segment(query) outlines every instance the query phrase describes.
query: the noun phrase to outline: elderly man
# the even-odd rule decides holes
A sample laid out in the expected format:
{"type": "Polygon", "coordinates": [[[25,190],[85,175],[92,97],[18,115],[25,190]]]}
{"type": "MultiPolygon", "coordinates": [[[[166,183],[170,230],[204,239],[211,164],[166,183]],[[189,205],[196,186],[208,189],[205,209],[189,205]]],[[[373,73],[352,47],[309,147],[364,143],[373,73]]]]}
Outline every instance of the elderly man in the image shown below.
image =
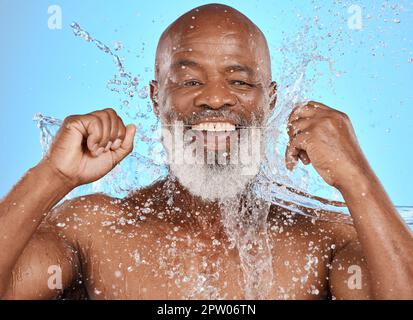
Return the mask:
{"type": "MultiPolygon", "coordinates": [[[[53,209],[56,204],[75,187],[98,180],[109,172],[132,151],[135,129],[133,125],[126,126],[112,108],[66,118],[47,156],[26,174],[0,203],[0,297],[4,299],[49,299],[61,297],[105,299],[413,299],[413,236],[399,216],[361,151],[349,120],[344,114],[320,103],[311,102],[298,106],[291,114],[288,125],[290,140],[286,152],[286,165],[292,171],[297,161],[312,165],[327,183],[337,188],[343,196],[352,216],[353,224],[323,219],[315,221],[259,199],[251,190],[260,165],[245,165],[234,161],[236,154],[227,150],[238,139],[240,149],[248,143],[241,139],[243,129],[262,128],[275,104],[276,84],[272,82],[269,50],[264,35],[247,17],[229,6],[211,4],[191,10],[169,26],[160,39],[156,57],[156,80],[151,82],[151,96],[155,111],[165,129],[163,142],[170,159],[168,177],[121,199],[95,194],[67,201],[53,209]],[[176,150],[195,161],[177,161],[176,150]]],[[[324,217],[332,217],[333,213],[323,212],[324,217]]]]}

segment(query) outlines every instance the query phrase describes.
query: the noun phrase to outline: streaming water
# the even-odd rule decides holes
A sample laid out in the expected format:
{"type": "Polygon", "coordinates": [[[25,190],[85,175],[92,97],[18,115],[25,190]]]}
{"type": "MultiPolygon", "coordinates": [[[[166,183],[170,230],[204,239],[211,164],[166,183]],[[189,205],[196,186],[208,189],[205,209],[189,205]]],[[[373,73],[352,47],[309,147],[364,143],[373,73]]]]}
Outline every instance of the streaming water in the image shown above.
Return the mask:
{"type": "MultiPolygon", "coordinates": [[[[313,218],[318,219],[317,210],[326,210],[346,214],[348,211],[336,189],[327,185],[310,166],[299,165],[293,173],[287,170],[284,163],[284,154],[287,142],[286,125],[287,118],[295,104],[306,100],[305,92],[311,93],[311,85],[315,82],[316,73],[311,71],[323,65],[328,67],[331,75],[336,76],[340,72],[334,69],[334,61],[318,52],[316,40],[306,41],[305,36],[309,28],[305,26],[304,31],[278,50],[284,60],[282,72],[276,110],[269,122],[266,131],[268,139],[264,162],[254,184],[253,193],[247,195],[241,204],[230,202],[221,203],[222,221],[232,245],[238,248],[244,276],[245,294],[247,298],[267,298],[272,288],[273,279],[272,264],[272,257],[270,249],[267,224],[269,205],[273,203],[297,213],[307,215],[305,208],[316,209],[313,218]]],[[[104,53],[112,57],[117,73],[107,83],[109,89],[120,97],[119,111],[138,126],[135,144],[138,148],[110,173],[100,180],[89,185],[80,187],[69,194],[67,198],[98,192],[118,197],[125,196],[130,190],[139,188],[167,175],[167,167],[161,160],[165,155],[159,139],[159,122],[149,117],[151,105],[146,101],[148,88],[140,85],[139,78],[126,71],[124,61],[117,53],[123,48],[119,44],[113,49],[93,37],[76,22],[71,25],[75,36],[93,44],[104,53]]],[[[62,121],[37,113],[34,118],[40,130],[42,150],[45,154],[62,121]]],[[[408,223],[413,223],[413,209],[409,207],[398,207],[399,211],[408,223]]],[[[206,279],[198,281],[203,290],[206,285],[206,279]]]]}
{"type": "MultiPolygon", "coordinates": [[[[316,191],[328,198],[335,200],[341,199],[336,189],[329,186],[309,167],[300,166],[292,173],[286,170],[284,159],[284,153],[287,142],[286,125],[287,118],[296,103],[305,101],[304,93],[310,91],[315,75],[310,79],[306,79],[306,75],[310,73],[310,67],[316,67],[318,63],[327,63],[332,73],[337,73],[333,68],[333,61],[320,55],[314,42],[305,47],[303,38],[308,31],[308,26],[301,33],[278,51],[283,53],[285,70],[282,70],[277,105],[267,128],[267,135],[268,139],[266,157],[259,178],[257,189],[266,200],[286,207],[291,210],[304,214],[300,206],[346,213],[345,206],[335,201],[328,201],[311,195],[316,191]],[[276,144],[276,153],[272,152],[276,144]]],[[[150,103],[135,103],[136,97],[142,100],[147,98],[147,86],[140,86],[138,77],[125,70],[123,59],[108,46],[93,37],[77,23],[71,23],[74,35],[96,45],[98,49],[112,57],[117,73],[108,82],[108,89],[120,96],[121,103],[118,109],[125,113],[127,119],[131,119],[138,127],[135,144],[145,148],[138,148],[113,171],[106,177],[97,182],[74,191],[69,197],[84,194],[90,191],[101,191],[115,196],[124,196],[129,190],[148,184],[167,173],[166,165],[160,161],[165,155],[160,143],[160,126],[157,120],[147,116],[152,113],[150,103]],[[145,168],[143,176],[139,168],[145,168]],[[137,168],[137,170],[127,170],[130,168],[137,168]]],[[[48,147],[58,129],[61,120],[39,114],[34,115],[41,133],[41,142],[44,154],[48,147]]],[[[117,52],[120,46],[116,45],[117,52]]]]}
{"type": "Polygon", "coordinates": [[[243,270],[245,294],[246,299],[269,299],[273,282],[273,273],[271,248],[268,233],[267,222],[270,206],[269,201],[264,201],[256,197],[256,195],[249,193],[245,197],[240,205],[233,201],[226,201],[221,204],[222,216],[223,223],[227,234],[233,246],[237,248],[239,253],[241,265],[243,270]]]}

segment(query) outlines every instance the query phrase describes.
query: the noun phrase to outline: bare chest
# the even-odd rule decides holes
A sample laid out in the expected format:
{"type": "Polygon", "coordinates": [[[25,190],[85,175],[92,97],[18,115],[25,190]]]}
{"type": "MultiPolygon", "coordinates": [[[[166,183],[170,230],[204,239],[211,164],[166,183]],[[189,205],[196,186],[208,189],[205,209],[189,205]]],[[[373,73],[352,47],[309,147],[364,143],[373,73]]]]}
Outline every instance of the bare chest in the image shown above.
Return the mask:
{"type": "Polygon", "coordinates": [[[142,235],[138,238],[130,237],[124,234],[115,234],[96,240],[86,251],[83,267],[84,282],[90,298],[95,299],[243,299],[252,297],[246,293],[253,287],[253,294],[267,289],[269,299],[324,299],[327,295],[330,254],[326,245],[315,246],[312,241],[290,241],[286,239],[274,242],[271,246],[271,254],[262,261],[250,261],[240,258],[238,250],[225,248],[219,241],[208,241],[192,239],[190,235],[177,237],[155,237],[142,235]],[[253,275],[248,274],[249,270],[255,270],[253,275]]]}

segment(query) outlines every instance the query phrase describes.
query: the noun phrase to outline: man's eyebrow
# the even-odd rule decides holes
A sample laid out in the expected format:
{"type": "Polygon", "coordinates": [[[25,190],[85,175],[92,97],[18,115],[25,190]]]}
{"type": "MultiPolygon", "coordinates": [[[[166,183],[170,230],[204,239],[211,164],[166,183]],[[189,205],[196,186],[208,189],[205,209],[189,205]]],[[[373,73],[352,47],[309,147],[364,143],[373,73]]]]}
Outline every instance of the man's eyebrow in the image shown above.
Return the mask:
{"type": "Polygon", "coordinates": [[[191,60],[185,59],[180,59],[173,63],[173,67],[177,68],[186,67],[199,67],[199,64],[196,62],[191,60]]]}
{"type": "Polygon", "coordinates": [[[254,73],[253,69],[248,66],[239,64],[235,64],[227,67],[225,69],[226,72],[245,72],[249,74],[249,75],[253,75],[254,73]]]}

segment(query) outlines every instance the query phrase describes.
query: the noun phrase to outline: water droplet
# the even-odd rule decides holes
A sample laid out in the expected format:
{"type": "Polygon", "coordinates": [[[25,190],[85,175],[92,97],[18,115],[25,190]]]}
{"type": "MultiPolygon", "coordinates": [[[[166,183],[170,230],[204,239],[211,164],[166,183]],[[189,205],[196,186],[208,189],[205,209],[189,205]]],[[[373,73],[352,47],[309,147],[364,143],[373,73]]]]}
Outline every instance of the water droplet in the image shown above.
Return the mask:
{"type": "Polygon", "coordinates": [[[219,240],[215,239],[212,241],[212,245],[215,246],[219,246],[221,243],[219,240]]]}
{"type": "Polygon", "coordinates": [[[139,98],[144,99],[146,99],[148,96],[148,90],[149,90],[148,86],[146,86],[142,88],[138,93],[139,98]]]}
{"type": "Polygon", "coordinates": [[[114,44],[114,50],[117,51],[121,50],[123,47],[123,43],[120,41],[115,41],[114,44]]]}

